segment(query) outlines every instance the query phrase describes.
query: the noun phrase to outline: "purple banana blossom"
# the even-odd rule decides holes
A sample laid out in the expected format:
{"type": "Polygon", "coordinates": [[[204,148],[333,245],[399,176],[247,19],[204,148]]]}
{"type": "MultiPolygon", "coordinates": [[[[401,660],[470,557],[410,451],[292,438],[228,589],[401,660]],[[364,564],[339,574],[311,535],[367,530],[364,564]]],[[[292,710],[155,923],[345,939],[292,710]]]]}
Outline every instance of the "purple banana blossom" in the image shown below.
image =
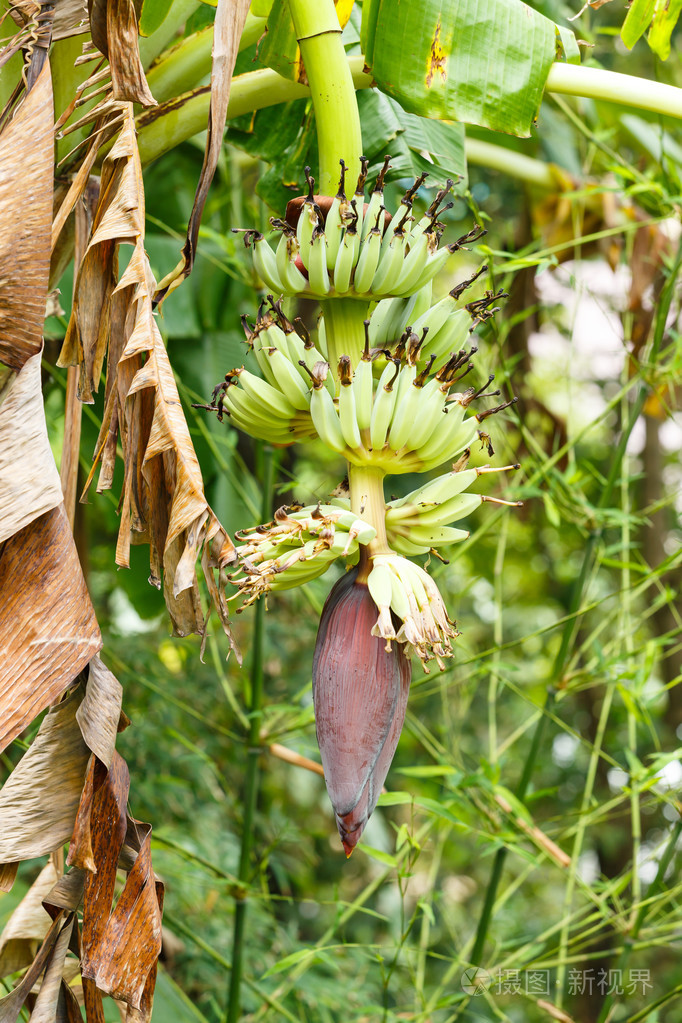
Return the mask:
{"type": "Polygon", "coordinates": [[[376,804],[395,752],[404,720],[411,676],[411,663],[397,642],[387,651],[385,640],[372,636],[371,631],[376,621],[377,609],[365,583],[356,582],[358,572],[355,568],[337,581],[327,598],[320,621],[313,662],[313,694],[317,734],[327,789],[335,812],[337,825],[346,856],[350,856],[376,804]]]}

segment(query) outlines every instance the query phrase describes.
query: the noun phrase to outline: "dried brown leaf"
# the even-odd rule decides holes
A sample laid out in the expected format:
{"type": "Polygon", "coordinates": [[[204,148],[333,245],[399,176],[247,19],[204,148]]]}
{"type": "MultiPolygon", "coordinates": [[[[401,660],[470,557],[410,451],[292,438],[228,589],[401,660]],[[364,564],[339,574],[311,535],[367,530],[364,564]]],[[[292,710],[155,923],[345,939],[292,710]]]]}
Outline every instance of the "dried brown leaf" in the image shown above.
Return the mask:
{"type": "MultiPolygon", "coordinates": [[[[0,551],[0,705],[4,708],[0,723],[0,749],[4,748],[50,703],[55,701],[101,648],[101,636],[81,569],[72,534],[63,507],[59,506],[36,519],[5,542],[0,551]]],[[[25,855],[15,856],[2,854],[0,860],[22,859],[25,855]]]]}
{"type": "Polygon", "coordinates": [[[59,0],[55,10],[52,37],[53,41],[88,32],[88,13],[86,0],[59,0]]]}
{"type": "Polygon", "coordinates": [[[190,274],[195,260],[199,229],[205,203],[222,147],[232,76],[238,52],[239,43],[250,5],[250,0],[217,0],[212,57],[211,94],[206,145],[203,164],[190,218],[180,263],[160,282],[155,301],[160,302],[190,274]]]}
{"type": "Polygon", "coordinates": [[[33,961],[35,945],[43,941],[50,927],[52,919],[43,906],[43,901],[53,888],[58,879],[54,863],[48,862],[10,917],[0,937],[0,977],[4,977],[24,968],[33,961]]]}
{"type": "Polygon", "coordinates": [[[19,864],[20,863],[16,862],[14,863],[0,864],[0,892],[9,892],[12,888],[15,880],[19,864]]]}
{"type": "Polygon", "coordinates": [[[52,212],[53,164],[53,145],[52,85],[49,66],[45,65],[32,89],[15,115],[0,134],[0,222],[4,226],[0,236],[0,361],[18,372],[29,358],[41,351],[43,320],[47,295],[50,254],[50,229],[52,212]]]}
{"type": "Polygon", "coordinates": [[[60,914],[53,922],[35,958],[19,983],[10,993],[0,1000],[0,1023],[15,1023],[29,993],[49,961],[60,933],[64,925],[65,914],[60,914]]]}
{"type": "Polygon", "coordinates": [[[96,655],[89,664],[87,682],[84,697],[76,713],[76,717],[84,739],[89,748],[108,769],[114,754],[122,701],[122,685],[96,655]]]}
{"type": "Polygon", "coordinates": [[[85,877],[85,872],[77,867],[73,867],[60,877],[43,900],[43,905],[52,918],[55,918],[62,909],[74,912],[78,909],[82,901],[85,877]]]}
{"type": "Polygon", "coordinates": [[[82,790],[89,754],[76,719],[76,712],[82,695],[77,690],[61,703],[52,707],[44,719],[33,743],[19,762],[0,792],[0,860],[5,862],[32,858],[54,851],[71,837],[82,790]]]}
{"type": "Polygon", "coordinates": [[[99,50],[109,59],[115,98],[122,101],[138,102],[143,106],[152,106],[156,103],[147,83],[139,56],[138,37],[138,16],[132,0],[89,0],[90,21],[93,41],[99,50]]]}
{"type": "MultiPolygon", "coordinates": [[[[162,909],[162,891],[158,890],[151,864],[151,828],[143,826],[147,832],[120,896],[103,932],[97,955],[91,950],[87,966],[83,963],[83,975],[90,975],[100,989],[126,1002],[136,1009],[140,1010],[151,971],[155,972],[162,941],[161,915],[162,909]]],[[[150,1008],[153,988],[148,997],[150,1008]]]]}
{"type": "Polygon", "coordinates": [[[48,438],[41,389],[41,354],[39,352],[26,361],[22,369],[14,378],[0,407],[0,543],[30,524],[33,520],[61,504],[63,499],[60,480],[48,438]]]}
{"type": "Polygon", "coordinates": [[[66,955],[71,938],[75,914],[71,913],[66,918],[62,929],[59,934],[36,999],[30,1019],[31,1023],[55,1023],[57,1011],[57,1005],[61,987],[66,955]]]}

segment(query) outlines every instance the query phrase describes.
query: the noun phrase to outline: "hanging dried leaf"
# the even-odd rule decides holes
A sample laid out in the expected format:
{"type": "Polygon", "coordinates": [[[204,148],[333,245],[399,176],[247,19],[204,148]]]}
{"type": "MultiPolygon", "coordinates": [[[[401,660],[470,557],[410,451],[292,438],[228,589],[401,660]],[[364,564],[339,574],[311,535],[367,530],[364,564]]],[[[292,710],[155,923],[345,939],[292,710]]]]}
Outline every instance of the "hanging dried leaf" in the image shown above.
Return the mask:
{"type": "Polygon", "coordinates": [[[55,1023],[57,1012],[57,1004],[61,988],[66,956],[71,938],[75,914],[71,913],[67,917],[56,941],[53,953],[47,966],[31,1015],[31,1023],[55,1023]]]}
{"type": "Polygon", "coordinates": [[[88,13],[86,0],[60,0],[56,7],[52,35],[53,41],[88,32],[88,13]]]}
{"type": "Polygon", "coordinates": [[[92,977],[98,988],[140,1010],[146,1001],[150,1008],[156,969],[162,942],[161,918],[163,899],[163,888],[155,880],[151,864],[151,828],[138,822],[132,822],[144,835],[137,855],[128,875],[124,888],[108,921],[96,952],[91,946],[87,968],[83,961],[83,973],[92,977]],[[152,969],[151,990],[146,992],[152,969]]]}
{"type": "Polygon", "coordinates": [[[164,891],[152,872],[150,851],[151,827],[127,817],[126,808],[129,786],[128,770],[122,758],[115,752],[108,773],[95,757],[91,759],[67,862],[86,868],[84,891],[81,969],[89,1019],[101,1020],[101,1002],[95,987],[124,1001],[141,1013],[140,1020],[148,1018],[153,995],[156,965],[161,948],[161,916],[164,891]],[[129,872],[125,885],[112,912],[117,870],[120,866],[129,872]]]}
{"type": "Polygon", "coordinates": [[[98,491],[112,485],[117,433],[121,439],[125,464],[124,485],[116,560],[121,567],[128,567],[130,543],[150,543],[150,581],[159,586],[163,575],[164,596],[177,634],[203,633],[205,628],[196,574],[196,561],[203,549],[202,563],[210,592],[224,628],[231,640],[225,601],[221,599],[213,575],[234,559],[234,546],[205,500],[201,474],[168,358],[153,312],[152,297],[156,286],[144,248],[144,195],[131,106],[123,105],[124,124],[103,165],[102,185],[91,237],[78,277],[73,310],[59,365],[81,363],[81,400],[90,400],[99,380],[107,342],[111,336],[108,360],[105,409],[93,467],[85,489],[89,487],[97,464],[102,462],[98,491]],[[119,284],[115,284],[118,243],[133,243],[134,252],[119,284]]]}
{"type": "Polygon", "coordinates": [[[0,543],[30,524],[34,519],[59,506],[63,499],[60,480],[48,438],[41,389],[41,356],[40,351],[25,362],[24,366],[13,380],[0,407],[0,543]]]}
{"type": "Polygon", "coordinates": [[[35,945],[43,941],[52,921],[50,916],[43,906],[43,901],[53,889],[59,878],[54,865],[50,860],[45,866],[27,893],[11,915],[0,937],[0,977],[4,977],[24,968],[33,961],[35,945]]]}
{"type": "Polygon", "coordinates": [[[188,226],[187,235],[180,262],[160,283],[155,301],[160,302],[190,274],[195,260],[199,229],[206,198],[215,172],[223,141],[232,76],[238,52],[239,43],[251,0],[218,0],[214,28],[214,37],[212,54],[211,95],[209,110],[207,138],[203,164],[188,226]]]}
{"type": "Polygon", "coordinates": [[[16,114],[0,134],[0,223],[13,226],[0,232],[0,361],[15,371],[20,370],[26,361],[41,350],[43,322],[47,292],[50,255],[50,228],[52,212],[53,150],[52,86],[49,66],[46,65],[16,114]]]}
{"type": "Polygon", "coordinates": [[[0,792],[0,861],[7,862],[32,858],[51,852],[68,841],[72,834],[84,780],[89,754],[76,718],[76,713],[82,694],[77,690],[61,703],[52,707],[46,716],[31,747],[19,762],[0,792]]]}
{"type": "MultiPolygon", "coordinates": [[[[35,520],[6,541],[0,552],[0,705],[4,708],[0,723],[0,750],[16,737],[47,705],[58,698],[101,647],[101,637],[81,568],[63,504],[35,520]]],[[[25,858],[2,854],[0,861],[25,858]]]]}
{"type": "Polygon", "coordinates": [[[36,982],[45,969],[54,952],[56,943],[65,924],[66,917],[64,913],[60,913],[51,926],[35,958],[19,983],[10,993],[0,1000],[0,1023],[15,1023],[27,997],[36,982]]]}
{"type": "Polygon", "coordinates": [[[156,102],[149,89],[139,55],[137,14],[132,0],[89,0],[90,21],[93,43],[109,59],[115,100],[138,102],[143,106],[154,106],[156,102]]]}
{"type": "Polygon", "coordinates": [[[122,685],[96,655],[89,664],[87,683],[84,697],[76,712],[76,717],[86,744],[102,763],[109,769],[115,750],[115,742],[121,715],[122,685]]]}

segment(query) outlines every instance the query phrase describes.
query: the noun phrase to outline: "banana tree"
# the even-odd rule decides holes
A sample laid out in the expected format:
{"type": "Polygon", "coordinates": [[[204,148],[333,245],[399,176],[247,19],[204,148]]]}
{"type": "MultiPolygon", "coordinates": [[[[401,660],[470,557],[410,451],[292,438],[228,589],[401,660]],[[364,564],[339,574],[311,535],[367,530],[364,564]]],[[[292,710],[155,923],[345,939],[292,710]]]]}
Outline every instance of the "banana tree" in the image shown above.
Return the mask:
{"type": "MultiPolygon", "coordinates": [[[[449,196],[466,192],[466,154],[548,180],[546,170],[521,166],[504,146],[464,139],[463,123],[522,138],[530,135],[545,90],[610,100],[680,117],[679,90],[581,65],[574,34],[518,0],[472,2],[334,3],[218,1],[214,23],[192,32],[187,26],[199,4],[189,0],[71,4],[63,0],[7,7],[2,23],[2,248],[0,252],[0,448],[3,749],[47,708],[38,734],[0,793],[0,878],[9,889],[20,861],[49,853],[52,859],[32,890],[54,921],[43,928],[37,957],[25,950],[21,982],[2,1000],[2,1019],[15,1021],[42,976],[36,1003],[47,1018],[80,1018],[81,1008],[64,976],[68,948],[78,950],[86,1019],[101,1020],[103,993],[127,1004],[129,1018],[150,1019],[161,934],[163,888],[150,867],[150,828],[128,814],[129,771],[115,748],[116,732],[126,725],[120,685],[98,656],[102,641],[73,542],[81,411],[104,388],[102,419],[86,492],[97,475],[97,492],[112,488],[117,457],[124,463],[115,563],[125,569],[133,542],[149,545],[150,583],[162,589],[174,631],[206,637],[208,617],[215,613],[238,656],[227,605],[230,597],[257,604],[247,746],[260,748],[263,612],[266,593],[304,584],[337,563],[348,567],[329,592],[311,662],[317,731],[324,773],[343,847],[350,856],[378,799],[399,738],[408,698],[412,654],[426,667],[452,656],[457,629],[430,574],[415,558],[435,556],[468,534],[455,524],[495,497],[471,489],[490,473],[519,467],[487,465],[494,453],[488,420],[515,403],[508,379],[502,401],[486,408],[487,387],[459,383],[474,367],[476,330],[484,330],[502,297],[481,247],[482,223],[442,245],[449,196]],[[273,509],[265,486],[264,523],[220,522],[211,508],[156,314],[194,270],[203,211],[221,155],[227,120],[236,139],[272,165],[259,190],[273,209],[272,233],[239,224],[264,301],[243,322],[252,368],[231,367],[203,408],[272,449],[319,440],[347,462],[347,479],[320,504],[273,509]],[[144,169],[207,127],[204,161],[178,264],[156,281],[145,248],[144,169]],[[40,398],[42,327],[46,303],[73,262],[72,310],[57,365],[68,369],[63,453],[59,471],[51,455],[40,398]],[[435,301],[432,284],[469,248],[478,262],[435,301]],[[385,476],[437,472],[399,500],[385,500],[385,476]],[[297,314],[300,300],[319,304],[321,318],[306,324],[297,314]],[[384,205],[389,182],[408,184],[393,210],[384,205]],[[258,126],[269,116],[281,134],[270,149],[258,126]],[[113,904],[118,868],[126,873],[124,892],[113,904]]],[[[252,815],[258,791],[258,759],[250,755],[246,769],[245,826],[238,881],[249,880],[252,815]]],[[[242,944],[246,901],[238,899],[227,1019],[239,1019],[242,944]]],[[[653,25],[651,37],[662,51],[672,14],[653,25]]],[[[634,4],[622,31],[633,43],[634,4]]]]}

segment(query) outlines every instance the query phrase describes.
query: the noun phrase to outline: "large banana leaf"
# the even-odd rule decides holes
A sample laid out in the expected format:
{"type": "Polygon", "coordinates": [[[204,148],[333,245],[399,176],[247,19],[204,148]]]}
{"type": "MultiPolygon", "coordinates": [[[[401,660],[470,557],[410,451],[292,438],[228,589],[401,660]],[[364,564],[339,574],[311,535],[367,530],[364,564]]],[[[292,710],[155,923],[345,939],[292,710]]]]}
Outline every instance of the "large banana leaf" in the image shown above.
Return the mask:
{"type": "MultiPolygon", "coordinates": [[[[538,110],[550,66],[557,57],[558,29],[553,22],[518,0],[403,0],[363,0],[362,41],[365,59],[380,89],[399,101],[406,110],[426,117],[463,121],[520,136],[527,137],[538,110]]],[[[566,49],[565,37],[560,48],[562,55],[566,49]]]]}

